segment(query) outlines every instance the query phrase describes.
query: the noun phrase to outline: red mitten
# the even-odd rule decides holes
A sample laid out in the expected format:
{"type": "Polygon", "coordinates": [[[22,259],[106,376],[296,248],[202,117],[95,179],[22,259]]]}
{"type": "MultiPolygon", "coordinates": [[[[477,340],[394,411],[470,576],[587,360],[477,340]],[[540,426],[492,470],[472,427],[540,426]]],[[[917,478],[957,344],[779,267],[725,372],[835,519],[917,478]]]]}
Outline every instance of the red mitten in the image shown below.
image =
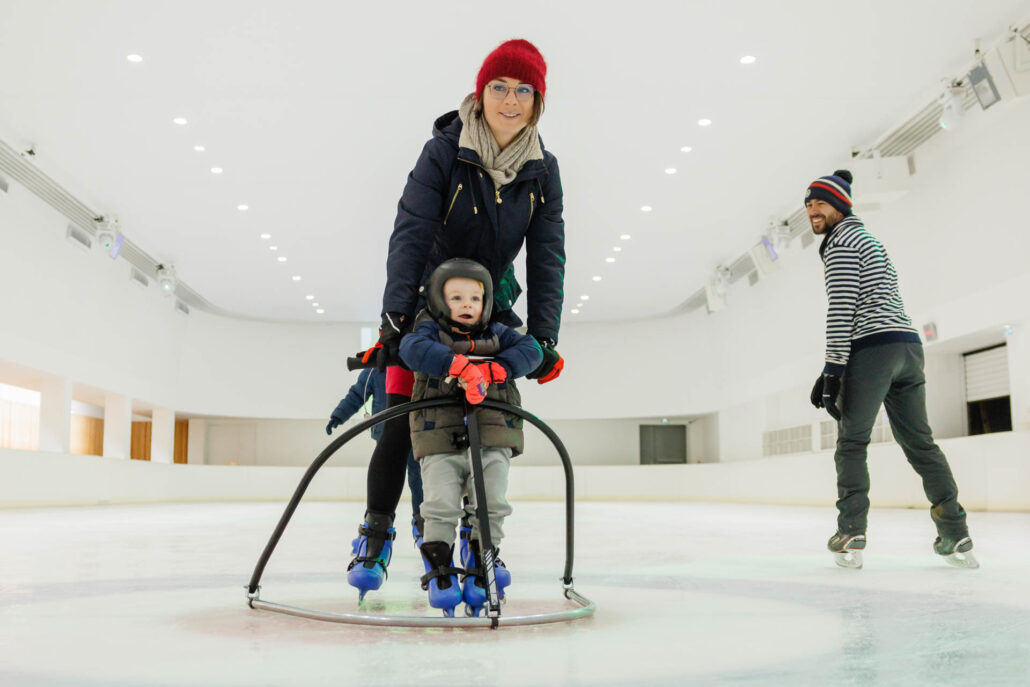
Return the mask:
{"type": "Polygon", "coordinates": [[[564,359],[555,351],[558,357],[558,359],[549,373],[537,380],[540,385],[554,380],[560,375],[564,367],[564,359]]]}
{"type": "Polygon", "coordinates": [[[507,377],[507,371],[501,364],[494,362],[489,362],[476,365],[482,373],[485,380],[489,383],[497,384],[505,381],[507,377]]]}
{"type": "Polygon", "coordinates": [[[483,401],[486,396],[488,384],[479,368],[471,363],[466,356],[456,354],[447,373],[462,380],[465,391],[466,399],[469,403],[477,404],[483,401]]]}

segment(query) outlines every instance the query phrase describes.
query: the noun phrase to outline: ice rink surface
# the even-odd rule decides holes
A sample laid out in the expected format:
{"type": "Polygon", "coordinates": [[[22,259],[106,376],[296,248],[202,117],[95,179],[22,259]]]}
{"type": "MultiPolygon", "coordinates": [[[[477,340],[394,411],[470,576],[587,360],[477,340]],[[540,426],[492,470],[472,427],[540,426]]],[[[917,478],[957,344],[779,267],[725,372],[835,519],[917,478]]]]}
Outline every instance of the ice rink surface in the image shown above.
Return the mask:
{"type": "MultiPolygon", "coordinates": [[[[970,526],[982,568],[970,571],[951,568],[932,552],[933,528],[926,510],[873,510],[863,571],[839,569],[823,546],[835,525],[833,509],[722,504],[617,502],[578,504],[575,588],[598,605],[594,617],[572,623],[487,630],[373,628],[328,623],[248,609],[243,588],[285,504],[194,504],[89,507],[0,511],[0,685],[96,686],[147,685],[421,685],[1030,685],[1030,513],[971,513],[970,526]]],[[[350,542],[364,508],[357,503],[302,503],[262,579],[262,599],[338,612],[356,610],[356,592],[344,581],[350,542]]],[[[505,614],[566,609],[559,580],[563,565],[563,506],[558,503],[516,503],[501,554],[514,575],[505,614]]],[[[429,614],[418,581],[422,567],[406,528],[402,529],[385,589],[368,594],[367,609],[376,613],[429,614]]]]}

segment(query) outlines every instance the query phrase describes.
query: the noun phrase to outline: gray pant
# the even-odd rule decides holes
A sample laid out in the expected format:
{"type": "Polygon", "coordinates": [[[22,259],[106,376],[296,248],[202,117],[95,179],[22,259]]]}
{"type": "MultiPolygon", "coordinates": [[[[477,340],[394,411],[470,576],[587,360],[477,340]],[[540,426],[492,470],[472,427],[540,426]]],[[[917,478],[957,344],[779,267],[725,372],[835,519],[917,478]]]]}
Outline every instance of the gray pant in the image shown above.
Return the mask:
{"type": "MultiPolygon", "coordinates": [[[[424,541],[429,542],[439,541],[454,545],[458,522],[464,513],[462,505],[462,495],[467,493],[472,521],[472,534],[474,539],[478,539],[478,522],[474,516],[476,503],[474,486],[471,471],[471,459],[468,451],[454,453],[432,454],[421,458],[421,466],[424,497],[420,512],[425,521],[424,541]]],[[[491,543],[496,548],[503,537],[503,519],[512,513],[512,509],[506,498],[509,468],[512,452],[510,448],[493,448],[483,447],[482,452],[483,474],[486,488],[487,510],[489,516],[491,543]]]]}
{"type": "Polygon", "coordinates": [[[838,491],[838,530],[847,534],[866,533],[869,504],[868,494],[870,486],[867,464],[867,447],[880,405],[884,405],[895,438],[912,466],[922,479],[924,491],[931,504],[931,516],[941,536],[960,538],[968,535],[965,512],[957,500],[958,490],[946,458],[933,439],[926,411],[923,345],[914,343],[884,343],[854,351],[848,363],[842,385],[842,418],[839,424],[835,457],[838,491]]]}

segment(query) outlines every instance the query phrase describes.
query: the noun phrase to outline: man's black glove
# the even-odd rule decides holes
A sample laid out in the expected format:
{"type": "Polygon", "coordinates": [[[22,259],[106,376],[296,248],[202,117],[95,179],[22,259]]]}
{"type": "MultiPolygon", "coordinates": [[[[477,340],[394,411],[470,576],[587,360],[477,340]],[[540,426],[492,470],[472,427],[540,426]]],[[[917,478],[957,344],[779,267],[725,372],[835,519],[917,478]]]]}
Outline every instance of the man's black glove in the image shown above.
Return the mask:
{"type": "Polygon", "coordinates": [[[842,418],[838,403],[841,389],[841,379],[838,375],[826,374],[821,374],[812,389],[810,399],[814,407],[826,409],[829,415],[838,421],[842,418]]]}
{"type": "Polygon", "coordinates": [[[564,360],[555,348],[556,343],[550,339],[546,339],[534,336],[541,348],[543,353],[543,358],[541,364],[532,372],[526,375],[527,379],[537,379],[539,384],[543,384],[552,381],[560,375],[564,367],[564,360]]]}
{"type": "Polygon", "coordinates": [[[327,435],[331,435],[333,430],[337,427],[343,424],[343,420],[336,415],[332,415],[329,422],[326,427],[327,435]]]}
{"type": "Polygon", "coordinates": [[[385,372],[387,365],[402,365],[399,353],[399,349],[401,338],[410,331],[410,324],[406,315],[394,312],[387,312],[382,315],[379,340],[374,347],[365,353],[365,361],[367,362],[370,354],[375,356],[375,367],[380,372],[385,372]]]}

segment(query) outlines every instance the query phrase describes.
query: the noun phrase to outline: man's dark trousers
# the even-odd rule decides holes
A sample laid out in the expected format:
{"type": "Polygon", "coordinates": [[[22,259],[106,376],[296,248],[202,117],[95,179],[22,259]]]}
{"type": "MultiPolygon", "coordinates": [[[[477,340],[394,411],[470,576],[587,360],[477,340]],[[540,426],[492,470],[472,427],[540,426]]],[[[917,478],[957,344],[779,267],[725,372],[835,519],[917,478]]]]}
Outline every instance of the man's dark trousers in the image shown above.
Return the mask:
{"type": "Polygon", "coordinates": [[[868,495],[870,484],[867,463],[867,446],[881,403],[885,406],[894,437],[903,450],[909,462],[922,479],[925,494],[931,503],[931,515],[940,536],[959,539],[968,535],[965,512],[957,500],[958,490],[945,456],[934,442],[926,413],[923,345],[912,342],[896,342],[870,346],[852,351],[842,383],[842,418],[838,426],[838,438],[835,456],[838,490],[838,530],[847,534],[862,534],[866,532],[869,503],[868,495]]]}

